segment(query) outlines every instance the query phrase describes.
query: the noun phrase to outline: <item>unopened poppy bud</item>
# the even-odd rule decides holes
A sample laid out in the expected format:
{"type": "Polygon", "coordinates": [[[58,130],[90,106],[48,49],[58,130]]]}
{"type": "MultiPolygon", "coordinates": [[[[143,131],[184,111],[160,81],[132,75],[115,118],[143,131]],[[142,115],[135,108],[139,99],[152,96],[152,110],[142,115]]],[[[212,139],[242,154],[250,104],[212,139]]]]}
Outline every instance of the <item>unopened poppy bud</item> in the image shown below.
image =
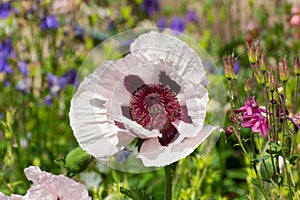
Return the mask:
{"type": "Polygon", "coordinates": [[[256,45],[253,44],[253,40],[249,40],[249,42],[248,40],[246,44],[247,46],[247,50],[249,62],[252,64],[254,64],[258,62],[259,53],[260,47],[260,43],[256,43],[258,44],[256,45]]]}
{"type": "Polygon", "coordinates": [[[289,69],[288,67],[286,58],[285,57],[281,59],[279,63],[279,76],[281,81],[283,82],[287,82],[289,78],[289,69]]]}
{"type": "Polygon", "coordinates": [[[226,138],[227,138],[235,132],[235,128],[232,126],[228,126],[225,131],[225,134],[226,138]]]}
{"type": "Polygon", "coordinates": [[[294,71],[296,75],[300,75],[300,65],[299,58],[300,57],[296,56],[294,58],[294,71]]]}
{"type": "Polygon", "coordinates": [[[260,57],[259,62],[259,67],[261,72],[264,73],[265,73],[267,69],[266,64],[266,53],[267,52],[263,51],[260,57]]]}
{"type": "Polygon", "coordinates": [[[235,62],[234,53],[230,56],[224,56],[223,60],[224,64],[224,73],[225,77],[229,80],[238,78],[237,77],[237,76],[234,71],[234,64],[235,62]]]}
{"type": "Polygon", "coordinates": [[[75,173],[79,173],[85,170],[88,166],[92,159],[92,156],[85,151],[79,147],[77,147],[66,155],[65,161],[65,165],[68,171],[68,172],[75,173]]]}
{"type": "Polygon", "coordinates": [[[245,92],[249,92],[250,90],[250,88],[249,79],[245,79],[244,86],[244,88],[245,92]]]}

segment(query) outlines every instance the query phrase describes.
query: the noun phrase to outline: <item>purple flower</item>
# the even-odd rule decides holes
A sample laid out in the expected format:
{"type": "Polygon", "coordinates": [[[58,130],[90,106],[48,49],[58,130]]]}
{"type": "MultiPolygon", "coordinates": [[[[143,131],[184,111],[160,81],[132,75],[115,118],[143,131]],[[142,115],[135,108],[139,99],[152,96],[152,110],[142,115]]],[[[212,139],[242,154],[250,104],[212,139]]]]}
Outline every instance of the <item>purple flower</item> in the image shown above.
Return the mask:
{"type": "Polygon", "coordinates": [[[51,106],[52,104],[53,96],[51,95],[47,95],[45,98],[45,103],[47,106],[51,106]]]}
{"type": "Polygon", "coordinates": [[[253,96],[246,100],[245,105],[237,110],[233,111],[237,114],[241,113],[243,114],[242,118],[242,122],[241,126],[245,127],[246,128],[251,128],[252,130],[252,132],[257,133],[261,132],[263,137],[266,137],[269,127],[268,123],[267,118],[262,115],[262,113],[266,113],[266,110],[259,107],[253,96]]]}
{"type": "Polygon", "coordinates": [[[58,27],[58,23],[56,17],[56,16],[54,13],[53,15],[47,16],[44,18],[40,24],[40,28],[43,30],[52,30],[50,29],[56,30],[58,27]]]}
{"type": "Polygon", "coordinates": [[[181,17],[172,17],[171,21],[170,28],[171,29],[180,33],[181,33],[185,30],[185,26],[184,19],[181,17]]]}
{"type": "Polygon", "coordinates": [[[161,30],[167,27],[167,22],[166,18],[162,17],[158,19],[157,23],[157,27],[161,30]]]}
{"type": "Polygon", "coordinates": [[[15,57],[15,53],[14,49],[12,45],[12,39],[10,38],[6,39],[5,39],[1,41],[0,48],[0,55],[2,56],[15,57]]]}
{"type": "Polygon", "coordinates": [[[13,71],[8,62],[8,59],[14,57],[15,57],[15,52],[12,45],[12,41],[10,37],[9,39],[2,40],[1,44],[0,45],[0,72],[5,73],[13,74],[13,71]]]}
{"type": "Polygon", "coordinates": [[[142,4],[140,6],[140,10],[146,12],[147,12],[148,15],[151,16],[156,12],[160,11],[159,10],[159,1],[157,0],[144,0],[142,4]]]}
{"type": "Polygon", "coordinates": [[[72,85],[74,84],[76,79],[77,73],[75,69],[72,69],[64,74],[64,75],[60,77],[56,76],[49,72],[47,74],[47,78],[46,78],[49,84],[50,88],[50,93],[55,96],[57,96],[60,91],[64,89],[67,84],[72,85]]]}
{"type": "Polygon", "coordinates": [[[8,17],[12,9],[11,4],[11,2],[9,1],[7,2],[0,3],[0,18],[4,18],[4,19],[8,17]]]}
{"type": "Polygon", "coordinates": [[[234,63],[234,73],[237,74],[238,74],[238,73],[240,69],[240,61],[238,60],[237,59],[234,63]]]}
{"type": "Polygon", "coordinates": [[[18,82],[16,86],[16,90],[21,92],[25,94],[28,94],[29,93],[32,86],[32,79],[28,78],[24,78],[22,79],[18,82]]]}
{"type": "Polygon", "coordinates": [[[27,76],[28,74],[28,70],[27,63],[24,61],[19,61],[18,63],[18,67],[20,71],[23,76],[27,76]]]}
{"type": "Polygon", "coordinates": [[[120,163],[124,165],[126,162],[131,153],[131,152],[128,151],[124,149],[124,150],[121,151],[117,153],[116,158],[120,163]]]}
{"type": "Polygon", "coordinates": [[[64,89],[66,85],[73,85],[76,87],[79,85],[78,81],[76,80],[77,72],[75,69],[71,69],[73,70],[68,71],[63,75],[60,77],[56,76],[49,72],[47,74],[46,80],[48,81],[49,87],[50,95],[45,98],[45,101],[46,105],[51,105],[53,96],[59,96],[60,92],[64,89]]]}
{"type": "Polygon", "coordinates": [[[82,38],[84,37],[85,31],[83,27],[78,26],[74,26],[73,29],[75,37],[76,36],[82,38]]]}
{"type": "Polygon", "coordinates": [[[197,12],[194,10],[188,10],[188,11],[185,16],[186,21],[190,23],[198,23],[199,19],[198,18],[197,12]]]}

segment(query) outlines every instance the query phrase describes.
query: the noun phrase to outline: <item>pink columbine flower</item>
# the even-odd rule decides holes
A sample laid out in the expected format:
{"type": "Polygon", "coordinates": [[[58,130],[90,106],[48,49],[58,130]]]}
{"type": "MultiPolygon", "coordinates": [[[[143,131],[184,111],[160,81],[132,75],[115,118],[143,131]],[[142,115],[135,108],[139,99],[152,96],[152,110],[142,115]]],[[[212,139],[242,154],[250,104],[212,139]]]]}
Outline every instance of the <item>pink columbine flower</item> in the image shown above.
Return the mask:
{"type": "Polygon", "coordinates": [[[144,141],[137,156],[145,166],[164,166],[180,160],[193,152],[217,127],[209,125],[204,125],[207,104],[209,99],[206,87],[208,82],[202,62],[198,55],[183,42],[176,37],[163,33],[151,32],[140,36],[130,45],[130,54],[119,60],[105,62],[91,74],[85,78],[71,102],[70,115],[71,126],[80,146],[97,159],[106,159],[123,149],[136,138],[140,138],[144,141]]]}
{"type": "Polygon", "coordinates": [[[41,171],[39,167],[35,166],[30,166],[24,170],[27,179],[32,181],[33,185],[31,187],[24,196],[19,195],[15,195],[7,196],[1,193],[0,194],[0,199],[3,200],[42,200],[40,199],[47,200],[68,200],[72,199],[83,200],[90,200],[92,199],[88,196],[88,192],[84,185],[73,180],[63,175],[54,175],[47,172],[41,171]]]}
{"type": "Polygon", "coordinates": [[[251,128],[252,132],[256,133],[260,133],[261,132],[263,137],[266,137],[268,129],[268,125],[267,118],[262,115],[262,113],[266,113],[266,110],[259,107],[253,96],[246,100],[245,105],[237,110],[235,110],[235,112],[236,114],[241,113],[243,114],[242,119],[243,123],[240,125],[247,128],[251,128]]]}

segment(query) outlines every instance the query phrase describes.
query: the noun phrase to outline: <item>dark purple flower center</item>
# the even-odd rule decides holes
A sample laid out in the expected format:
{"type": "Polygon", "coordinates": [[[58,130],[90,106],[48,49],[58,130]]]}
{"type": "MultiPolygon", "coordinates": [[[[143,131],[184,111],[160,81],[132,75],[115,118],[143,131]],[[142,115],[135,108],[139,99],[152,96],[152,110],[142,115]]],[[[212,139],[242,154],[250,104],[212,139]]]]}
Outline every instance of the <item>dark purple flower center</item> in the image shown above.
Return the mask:
{"type": "Polygon", "coordinates": [[[137,123],[150,130],[156,129],[160,130],[161,135],[159,138],[159,142],[164,146],[170,143],[178,134],[176,128],[170,123],[181,118],[182,109],[175,94],[168,86],[164,86],[160,84],[144,84],[135,90],[132,94],[130,101],[129,108],[129,112],[131,119],[137,122],[137,123]]]}

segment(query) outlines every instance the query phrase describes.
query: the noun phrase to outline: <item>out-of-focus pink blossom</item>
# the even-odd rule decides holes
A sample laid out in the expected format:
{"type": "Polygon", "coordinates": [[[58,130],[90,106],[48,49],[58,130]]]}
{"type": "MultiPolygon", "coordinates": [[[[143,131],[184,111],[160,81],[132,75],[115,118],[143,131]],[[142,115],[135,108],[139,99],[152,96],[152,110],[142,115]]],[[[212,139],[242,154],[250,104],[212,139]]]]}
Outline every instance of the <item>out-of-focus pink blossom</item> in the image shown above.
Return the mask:
{"type": "Polygon", "coordinates": [[[299,8],[295,6],[293,6],[291,10],[291,15],[292,13],[290,20],[290,25],[292,26],[296,26],[296,27],[300,26],[300,15],[299,8]]]}
{"type": "Polygon", "coordinates": [[[55,11],[59,11],[61,13],[66,13],[71,12],[75,10],[76,10],[77,6],[76,0],[58,0],[60,1],[55,1],[53,4],[53,10],[55,11]]]}
{"type": "Polygon", "coordinates": [[[73,180],[63,175],[54,175],[47,172],[41,171],[39,167],[35,166],[30,166],[24,170],[27,179],[32,181],[33,185],[31,187],[24,196],[16,195],[7,196],[1,193],[0,194],[0,199],[3,200],[42,200],[40,199],[47,200],[58,200],[56,199],[65,200],[69,200],[73,199],[80,200],[90,200],[92,199],[88,196],[88,192],[84,185],[73,180]]]}

